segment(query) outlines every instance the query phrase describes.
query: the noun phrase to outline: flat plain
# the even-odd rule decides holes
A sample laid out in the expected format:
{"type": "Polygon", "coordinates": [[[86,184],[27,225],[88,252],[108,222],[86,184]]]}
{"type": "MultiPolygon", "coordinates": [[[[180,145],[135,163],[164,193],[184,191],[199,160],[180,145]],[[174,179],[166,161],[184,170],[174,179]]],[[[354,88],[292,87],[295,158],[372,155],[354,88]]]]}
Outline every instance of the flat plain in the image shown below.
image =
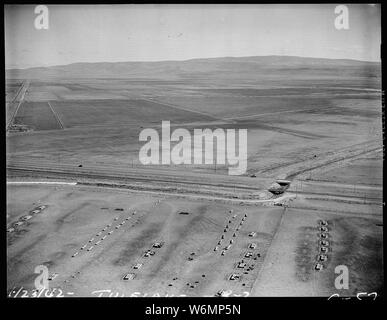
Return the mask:
{"type": "Polygon", "coordinates": [[[7,227],[12,228],[18,220],[24,222],[8,234],[8,291],[21,286],[33,290],[35,276],[34,267],[41,264],[48,266],[51,273],[58,273],[51,285],[79,296],[95,296],[94,291],[108,289],[119,294],[213,296],[221,290],[237,295],[262,296],[328,296],[338,291],[334,285],[336,265],[346,265],[351,272],[349,289],[341,292],[352,296],[359,292],[382,292],[383,275],[382,260],[382,116],[380,82],[380,64],[346,60],[330,60],[289,57],[212,58],[179,62],[104,64],[79,64],[57,67],[7,71],[7,118],[12,124],[25,126],[29,130],[7,133],[8,188],[7,193],[7,227]],[[162,120],[169,120],[173,128],[221,128],[248,129],[248,166],[246,174],[238,180],[227,176],[226,165],[167,165],[147,167],[138,162],[138,152],[143,143],[137,139],[143,128],[160,129],[162,120]],[[314,270],[320,255],[320,221],[328,222],[328,248],[322,271],[314,270]],[[279,200],[266,190],[277,178],[291,179],[291,186],[279,200]],[[69,185],[19,184],[19,182],[42,182],[62,179],[81,184],[69,185]],[[130,188],[119,188],[112,182],[122,171],[136,173],[138,177],[121,176],[120,184],[131,184],[130,188]],[[256,181],[256,202],[248,201],[246,194],[256,181]],[[179,183],[179,178],[193,181],[202,180],[203,187],[179,183]],[[41,205],[48,206],[27,220],[20,220],[41,205]],[[148,169],[153,170],[147,183],[137,178],[148,169]],[[173,181],[161,183],[157,170],[165,176],[173,176],[173,181]],[[110,186],[97,185],[110,172],[110,186]],[[79,166],[94,177],[79,176],[79,166]],[[134,273],[134,280],[122,280],[129,273],[134,273]],[[162,248],[153,248],[153,243],[162,241],[162,248]],[[149,248],[155,254],[143,257],[149,248]],[[230,281],[233,274],[240,276],[230,281]]]}

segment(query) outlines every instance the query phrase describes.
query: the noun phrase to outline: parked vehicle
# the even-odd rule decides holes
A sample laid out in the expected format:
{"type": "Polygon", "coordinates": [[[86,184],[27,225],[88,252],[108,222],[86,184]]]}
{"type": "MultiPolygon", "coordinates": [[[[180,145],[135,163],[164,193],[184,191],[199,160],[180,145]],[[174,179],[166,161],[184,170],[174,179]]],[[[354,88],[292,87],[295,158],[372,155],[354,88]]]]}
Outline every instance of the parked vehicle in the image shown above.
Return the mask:
{"type": "Polygon", "coordinates": [[[248,249],[256,249],[257,248],[257,244],[255,243],[250,243],[248,247],[250,248],[248,249]]]}
{"type": "Polygon", "coordinates": [[[328,247],[320,247],[320,252],[323,253],[327,253],[329,251],[328,247]]]}
{"type": "Polygon", "coordinates": [[[321,253],[318,257],[318,260],[323,262],[326,261],[327,261],[328,257],[326,255],[322,254],[321,253]]]}
{"type": "Polygon", "coordinates": [[[215,295],[217,297],[225,297],[229,295],[228,291],[223,290],[219,290],[215,295]]]}
{"type": "Polygon", "coordinates": [[[154,248],[161,248],[163,246],[164,242],[155,242],[153,245],[154,248]]]}
{"type": "Polygon", "coordinates": [[[244,256],[247,258],[248,258],[252,257],[253,253],[251,252],[246,252],[244,256]]]}
{"type": "Polygon", "coordinates": [[[240,275],[238,274],[234,274],[236,273],[232,274],[231,275],[229,278],[229,280],[239,280],[240,279],[240,275]]]}
{"type": "Polygon", "coordinates": [[[329,241],[325,240],[321,240],[320,243],[321,246],[329,246],[329,241]]]}
{"type": "Polygon", "coordinates": [[[314,269],[317,271],[321,271],[323,269],[323,265],[320,263],[318,263],[316,264],[314,269]]]}
{"type": "Polygon", "coordinates": [[[321,226],[328,226],[328,222],[325,220],[320,220],[319,223],[321,226]]]}
{"type": "Polygon", "coordinates": [[[135,274],[133,273],[130,273],[126,274],[123,278],[123,280],[127,281],[128,280],[133,280],[135,278],[135,274]]]}
{"type": "Polygon", "coordinates": [[[145,252],[144,257],[149,257],[154,255],[156,253],[153,251],[149,250],[145,252]]]}
{"type": "Polygon", "coordinates": [[[58,275],[58,273],[54,273],[48,277],[48,280],[51,281],[55,279],[58,275]]]}

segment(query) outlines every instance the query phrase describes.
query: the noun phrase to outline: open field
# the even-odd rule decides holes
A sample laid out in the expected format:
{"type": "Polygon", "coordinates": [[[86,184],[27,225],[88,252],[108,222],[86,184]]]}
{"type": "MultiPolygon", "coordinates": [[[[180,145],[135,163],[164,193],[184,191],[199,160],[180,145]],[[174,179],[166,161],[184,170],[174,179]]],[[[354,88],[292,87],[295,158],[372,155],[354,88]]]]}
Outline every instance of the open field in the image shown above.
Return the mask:
{"type": "Polygon", "coordinates": [[[83,64],[22,70],[8,70],[7,75],[7,118],[11,123],[29,127],[29,132],[7,132],[7,173],[9,184],[7,190],[7,227],[16,229],[7,234],[7,290],[21,287],[33,290],[35,265],[45,264],[56,277],[49,284],[78,296],[96,296],[95,290],[112,290],[112,294],[213,296],[220,290],[229,290],[236,296],[329,296],[337,291],[334,285],[335,267],[341,264],[349,267],[351,286],[340,294],[355,295],[359,292],[383,292],[382,240],[383,168],[382,117],[379,64],[345,60],[331,60],[288,57],[250,57],[246,58],[226,58],[154,63],[83,64]],[[186,128],[192,133],[195,128],[247,129],[247,172],[241,176],[228,176],[226,165],[142,165],[138,159],[139,150],[144,143],[137,140],[143,128],[154,128],[160,133],[162,120],[171,120],[171,129],[186,128]],[[319,255],[321,236],[320,227],[321,219],[328,223],[326,260],[321,271],[314,270],[319,255]],[[291,184],[283,196],[274,196],[267,189],[278,178],[291,179],[291,184]],[[20,182],[69,181],[77,185],[16,184],[20,182]],[[151,248],[156,241],[163,241],[162,248],[151,248]],[[134,280],[122,280],[129,272],[134,274],[134,280]],[[32,215],[33,210],[42,205],[47,207],[32,215]],[[240,275],[240,279],[228,280],[233,273],[240,275]],[[147,249],[156,252],[144,258],[147,249]],[[222,249],[229,244],[230,248],[221,256],[222,249]],[[247,248],[251,242],[257,245],[254,249],[247,248]],[[132,269],[137,262],[143,264],[137,269],[132,269]]]}
{"type": "Polygon", "coordinates": [[[382,160],[382,152],[381,150],[377,153],[371,153],[350,161],[346,166],[335,167],[331,168],[324,168],[315,173],[309,172],[309,180],[313,180],[353,184],[354,190],[360,184],[372,185],[381,187],[383,183],[382,179],[383,175],[382,160]]]}
{"type": "Polygon", "coordinates": [[[334,265],[345,264],[351,269],[351,289],[347,294],[354,295],[358,291],[380,291],[382,269],[381,260],[382,241],[381,224],[381,205],[375,206],[370,215],[354,212],[355,204],[344,204],[350,215],[325,211],[303,196],[291,202],[290,208],[263,206],[238,205],[176,198],[167,194],[151,195],[131,193],[125,190],[78,186],[10,185],[8,189],[8,228],[38,206],[43,205],[47,207],[8,235],[8,289],[22,286],[29,290],[33,289],[34,267],[43,264],[49,267],[50,274],[59,274],[49,285],[79,296],[97,296],[96,290],[112,290],[115,295],[161,295],[214,296],[220,289],[231,290],[233,294],[245,296],[329,295],[335,292],[333,276],[334,265]],[[313,270],[318,249],[318,223],[321,218],[329,222],[330,257],[322,272],[313,270]],[[127,281],[121,279],[128,273],[135,273],[135,279],[127,281]],[[234,281],[227,278],[234,273],[241,275],[241,279],[234,281]],[[148,248],[155,252],[154,256],[143,257],[148,248]],[[161,248],[151,248],[157,241],[165,243],[161,248]],[[222,257],[221,252],[231,241],[232,245],[222,257]],[[242,269],[236,266],[242,260],[247,264],[242,269]],[[253,250],[248,247],[251,242],[258,246],[253,250]],[[252,257],[243,257],[247,252],[252,252],[252,257]],[[255,237],[249,237],[249,232],[256,232],[255,237]],[[138,263],[142,264],[139,269],[132,269],[138,263]]]}
{"type": "Polygon", "coordinates": [[[14,124],[22,124],[26,125],[34,130],[57,130],[61,129],[60,124],[57,120],[50,107],[48,103],[42,102],[23,102],[20,107],[14,120],[14,124]]]}
{"type": "Polygon", "coordinates": [[[276,237],[271,246],[260,275],[251,295],[258,296],[329,296],[336,292],[343,296],[352,296],[360,292],[376,292],[381,293],[383,289],[383,266],[381,256],[383,247],[382,232],[381,207],[377,216],[368,218],[349,216],[341,216],[335,213],[327,212],[322,208],[318,210],[303,209],[299,208],[295,209],[291,208],[286,213],[276,237]],[[327,255],[328,259],[324,264],[325,271],[317,272],[310,266],[313,266],[319,253],[319,234],[317,220],[322,219],[328,221],[330,249],[327,255]],[[335,267],[343,264],[348,267],[350,273],[348,290],[337,290],[334,285],[336,275],[334,271],[335,267]]]}
{"type": "Polygon", "coordinates": [[[9,102],[13,102],[17,97],[17,96],[21,89],[23,82],[18,80],[8,80],[5,89],[6,97],[6,101],[9,102]]]}
{"type": "MultiPolygon", "coordinates": [[[[377,88],[379,76],[377,70],[355,73],[351,72],[338,75],[335,70],[322,77],[319,68],[301,72],[295,67],[295,75],[287,81],[288,71],[273,69],[277,76],[269,75],[267,70],[261,74],[250,74],[230,73],[228,81],[219,75],[215,79],[211,76],[198,78],[183,76],[171,80],[154,77],[126,79],[114,78],[80,78],[30,79],[30,86],[25,98],[29,103],[43,105],[49,103],[65,127],[45,133],[41,131],[39,125],[27,133],[9,134],[8,155],[56,160],[61,159],[70,161],[113,164],[129,164],[138,165],[138,151],[142,144],[137,139],[142,128],[160,128],[161,120],[170,120],[173,128],[183,127],[192,130],[196,128],[223,128],[248,129],[248,174],[256,172],[265,174],[270,167],[284,165],[308,157],[370,141],[381,142],[381,95],[377,88]]],[[[170,168],[174,170],[195,170],[197,165],[170,168]]],[[[34,121],[46,122],[37,114],[34,121]]],[[[218,166],[218,173],[225,173],[225,168],[218,166]]],[[[24,122],[28,125],[32,120],[27,117],[24,122]]],[[[47,128],[55,129],[55,121],[47,128]]],[[[206,166],[211,173],[214,166],[206,166]]],[[[23,123],[20,113],[19,122],[23,123]]]]}
{"type": "Polygon", "coordinates": [[[170,119],[171,122],[180,123],[187,122],[187,118],[191,121],[209,121],[213,118],[183,110],[177,110],[167,106],[143,100],[116,100],[105,99],[103,100],[87,100],[83,101],[71,100],[50,102],[51,104],[58,112],[60,117],[66,125],[66,127],[96,126],[100,125],[104,125],[105,127],[117,125],[122,125],[130,127],[135,126],[140,127],[139,124],[144,125],[156,125],[160,124],[160,119],[170,119]]]}
{"type": "MultiPolygon", "coordinates": [[[[59,155],[61,160],[95,163],[140,165],[138,161],[138,151],[143,143],[138,142],[138,136],[142,128],[150,127],[159,130],[162,120],[170,120],[173,128],[185,127],[192,132],[193,128],[248,128],[248,173],[255,172],[263,173],[275,166],[282,166],[300,159],[323,154],[327,151],[340,150],[344,147],[351,148],[352,145],[363,143],[367,145],[370,141],[381,143],[381,112],[377,108],[381,101],[363,99],[359,101],[348,100],[332,101],[335,105],[326,110],[316,106],[314,111],[307,110],[294,112],[298,106],[289,103],[287,112],[274,114],[264,112],[261,117],[259,112],[250,118],[229,120],[216,120],[205,114],[195,113],[141,100],[87,101],[74,103],[59,101],[50,101],[64,125],[65,130],[56,130],[46,134],[41,131],[10,135],[8,144],[9,156],[17,156],[58,160],[59,155]],[[367,112],[357,112],[361,105],[367,106],[367,112]],[[274,141],[278,148],[271,148],[274,141]]],[[[214,166],[207,166],[212,173],[214,166]]],[[[222,172],[222,167],[218,166],[218,172],[222,172]]],[[[192,164],[188,169],[198,167],[192,164]]],[[[173,170],[180,170],[174,166],[173,170]]]]}
{"type": "Polygon", "coordinates": [[[29,81],[16,81],[7,79],[6,87],[5,91],[6,93],[6,103],[5,107],[6,121],[6,128],[9,129],[10,127],[15,121],[14,121],[19,109],[22,104],[29,87],[29,81]]]}
{"type": "Polygon", "coordinates": [[[251,290],[255,277],[264,258],[264,253],[282,213],[283,208],[237,208],[233,206],[177,200],[154,196],[141,196],[81,187],[74,189],[70,187],[44,187],[16,186],[10,188],[11,194],[9,201],[9,222],[14,221],[23,213],[37,205],[47,205],[46,209],[19,228],[17,232],[9,234],[9,258],[8,265],[12,273],[9,278],[8,286],[22,283],[25,288],[31,288],[34,266],[43,263],[50,267],[50,272],[60,274],[53,285],[75,292],[80,295],[89,295],[93,290],[112,288],[127,295],[137,291],[145,293],[201,295],[206,294],[213,295],[219,289],[231,285],[235,294],[251,290]],[[243,259],[244,252],[248,251],[248,244],[254,240],[260,245],[255,251],[261,254],[260,259],[249,258],[249,264],[255,264],[255,268],[245,274],[242,280],[233,285],[227,278],[228,274],[238,271],[233,264],[243,259]],[[121,277],[130,272],[136,272],[136,278],[132,281],[123,281],[121,277]],[[222,248],[228,244],[231,238],[234,242],[225,256],[221,256],[222,248]],[[143,257],[144,252],[148,249],[156,250],[156,255],[149,257],[143,257]],[[152,244],[157,241],[164,241],[164,246],[159,249],[152,248],[152,244]],[[137,263],[144,263],[140,270],[135,270],[131,267],[137,263]],[[247,235],[253,230],[259,234],[252,239],[247,235]],[[213,251],[219,240],[223,241],[217,252],[213,251]],[[20,200],[28,189],[29,196],[20,200]],[[74,252],[79,252],[78,256],[72,258],[74,252]],[[222,232],[227,224],[228,232],[222,232]],[[221,234],[225,234],[225,239],[221,240],[221,234]],[[240,231],[236,230],[242,221],[240,231]],[[181,210],[190,214],[180,214],[181,210]],[[24,243],[29,243],[27,251],[24,243]],[[248,219],[242,220],[246,213],[248,219]],[[116,229],[123,221],[125,224],[116,229]],[[91,247],[95,247],[90,251],[86,250],[91,247]],[[70,198],[72,205],[68,207],[70,198]],[[84,244],[88,245],[82,250],[84,244]]]}

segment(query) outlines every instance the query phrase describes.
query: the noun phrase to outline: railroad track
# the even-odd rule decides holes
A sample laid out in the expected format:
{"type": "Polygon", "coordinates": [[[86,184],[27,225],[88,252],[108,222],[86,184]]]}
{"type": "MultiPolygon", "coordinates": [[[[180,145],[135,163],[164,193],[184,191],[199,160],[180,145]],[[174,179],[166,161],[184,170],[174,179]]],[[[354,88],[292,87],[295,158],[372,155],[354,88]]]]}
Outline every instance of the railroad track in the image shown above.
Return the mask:
{"type": "Polygon", "coordinates": [[[255,192],[263,190],[265,186],[270,184],[272,180],[266,179],[262,180],[255,178],[218,175],[214,174],[199,174],[191,173],[152,169],[146,169],[116,168],[112,167],[108,169],[101,167],[85,165],[82,169],[73,164],[64,164],[56,165],[52,163],[45,163],[39,162],[39,164],[30,161],[16,162],[9,161],[7,164],[7,169],[9,173],[15,172],[24,173],[28,173],[40,175],[51,174],[57,176],[81,179],[106,180],[110,179],[119,181],[130,180],[145,182],[171,183],[189,185],[214,187],[255,192]]]}

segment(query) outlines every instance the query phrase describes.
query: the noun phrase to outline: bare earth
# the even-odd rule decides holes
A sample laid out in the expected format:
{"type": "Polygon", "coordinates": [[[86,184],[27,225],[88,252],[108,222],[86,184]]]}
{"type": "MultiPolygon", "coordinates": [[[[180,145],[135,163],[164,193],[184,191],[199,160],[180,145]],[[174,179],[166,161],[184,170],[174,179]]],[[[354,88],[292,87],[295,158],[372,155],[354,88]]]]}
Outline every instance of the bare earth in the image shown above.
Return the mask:
{"type": "Polygon", "coordinates": [[[306,296],[355,295],[359,292],[383,292],[383,272],[382,127],[381,120],[380,65],[347,61],[291,60],[276,60],[268,67],[256,57],[232,68],[234,62],[220,59],[215,71],[203,62],[185,62],[172,72],[163,73],[163,64],[150,75],[139,67],[132,67],[132,76],[121,74],[110,78],[109,73],[91,74],[86,66],[9,73],[7,82],[7,288],[12,296],[22,287],[30,293],[34,288],[35,266],[46,265],[52,277],[48,284],[68,296],[214,296],[221,290],[232,296],[306,296]],[[248,167],[245,176],[228,177],[226,165],[143,166],[138,162],[139,132],[148,127],[160,130],[161,120],[170,120],[174,127],[193,128],[248,128],[248,167]],[[327,251],[322,270],[314,270],[319,258],[322,220],[327,221],[327,251]],[[346,265],[349,271],[349,287],[346,291],[335,288],[335,267],[346,265]],[[291,179],[291,185],[282,196],[274,196],[266,189],[278,178],[291,179]],[[152,247],[157,241],[162,243],[160,248],[152,247]],[[134,279],[122,280],[130,273],[134,279]],[[239,279],[229,280],[234,273],[239,279]]]}

